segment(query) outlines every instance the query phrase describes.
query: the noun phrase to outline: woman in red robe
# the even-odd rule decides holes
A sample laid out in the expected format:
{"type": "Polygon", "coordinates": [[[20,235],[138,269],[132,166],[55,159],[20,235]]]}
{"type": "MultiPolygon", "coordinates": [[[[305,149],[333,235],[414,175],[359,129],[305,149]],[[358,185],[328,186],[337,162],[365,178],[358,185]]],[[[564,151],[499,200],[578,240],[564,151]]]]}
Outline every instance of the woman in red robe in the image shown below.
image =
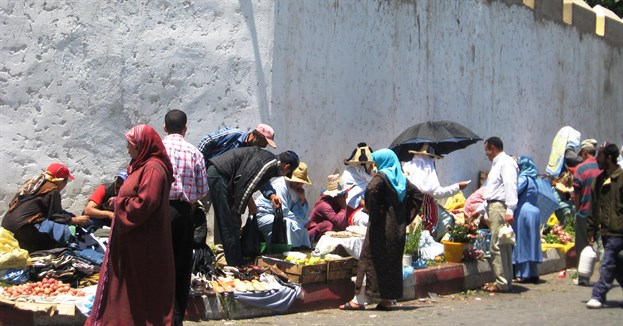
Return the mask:
{"type": "Polygon", "coordinates": [[[173,321],[172,315],[174,300],[174,266],[170,225],[168,214],[169,205],[168,196],[172,180],[172,167],[161,139],[156,131],[150,125],[136,125],[125,134],[128,144],[128,151],[132,159],[128,168],[128,177],[120,189],[118,195],[114,201],[114,216],[108,248],[103,262],[94,303],[90,317],[86,320],[86,325],[171,325],[173,321]]]}

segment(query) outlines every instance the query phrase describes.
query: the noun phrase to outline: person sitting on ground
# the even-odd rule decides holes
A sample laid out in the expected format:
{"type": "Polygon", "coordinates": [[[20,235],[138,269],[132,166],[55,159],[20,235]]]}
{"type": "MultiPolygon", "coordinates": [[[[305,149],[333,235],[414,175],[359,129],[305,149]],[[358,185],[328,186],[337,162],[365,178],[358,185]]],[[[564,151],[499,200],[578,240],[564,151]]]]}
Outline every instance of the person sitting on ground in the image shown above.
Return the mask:
{"type": "Polygon", "coordinates": [[[344,160],[344,164],[348,166],[343,173],[341,177],[349,190],[346,200],[347,205],[346,210],[346,217],[349,225],[368,226],[368,215],[365,208],[364,192],[373,175],[373,163],[371,154],[373,150],[365,143],[359,143],[356,148],[352,153],[350,157],[344,160]]]}
{"type": "Polygon", "coordinates": [[[89,216],[77,216],[63,210],[61,203],[61,197],[60,193],[74,176],[70,174],[69,169],[61,163],[51,163],[45,172],[29,180],[22,185],[10,203],[9,208],[2,220],[2,227],[14,233],[14,237],[18,240],[20,247],[30,252],[51,249],[66,246],[75,240],[75,229],[71,230],[70,226],[75,225],[86,226],[89,222],[89,216]]]}
{"type": "Polygon", "coordinates": [[[91,220],[91,225],[95,228],[102,228],[104,225],[110,227],[111,222],[114,217],[113,198],[117,196],[118,192],[128,175],[125,169],[118,172],[112,183],[100,184],[95,190],[89,199],[83,214],[88,216],[91,220]]]}
{"type": "Polygon", "coordinates": [[[328,231],[344,231],[348,225],[346,217],[346,199],[348,194],[348,190],[338,174],[328,176],[328,188],[323,192],[320,198],[315,204],[310,216],[307,226],[309,238],[314,242],[318,242],[321,237],[328,231]]]}
{"type": "MultiPolygon", "coordinates": [[[[304,162],[300,162],[298,167],[293,173],[291,178],[285,177],[274,178],[271,183],[277,194],[282,200],[282,210],[284,221],[286,222],[285,233],[287,237],[287,242],[294,247],[311,247],[306,227],[305,226],[308,221],[307,214],[309,210],[309,206],[305,195],[304,184],[311,185],[312,183],[308,176],[307,166],[304,162]]],[[[264,236],[266,243],[271,243],[271,239],[273,224],[275,217],[275,208],[269,200],[263,197],[260,197],[254,201],[257,207],[257,221],[259,229],[264,236]]]]}

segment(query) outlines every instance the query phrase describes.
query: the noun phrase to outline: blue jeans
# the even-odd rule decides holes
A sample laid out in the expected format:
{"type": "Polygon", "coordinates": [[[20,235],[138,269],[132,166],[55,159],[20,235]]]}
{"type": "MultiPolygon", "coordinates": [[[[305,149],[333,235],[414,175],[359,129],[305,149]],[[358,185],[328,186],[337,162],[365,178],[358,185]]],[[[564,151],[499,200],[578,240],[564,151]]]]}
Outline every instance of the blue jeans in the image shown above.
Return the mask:
{"type": "Polygon", "coordinates": [[[604,253],[600,269],[600,275],[598,280],[595,284],[593,288],[591,297],[602,303],[606,302],[606,294],[610,289],[615,278],[623,289],[623,259],[617,255],[623,250],[623,237],[602,236],[602,240],[604,247],[604,253]]]}

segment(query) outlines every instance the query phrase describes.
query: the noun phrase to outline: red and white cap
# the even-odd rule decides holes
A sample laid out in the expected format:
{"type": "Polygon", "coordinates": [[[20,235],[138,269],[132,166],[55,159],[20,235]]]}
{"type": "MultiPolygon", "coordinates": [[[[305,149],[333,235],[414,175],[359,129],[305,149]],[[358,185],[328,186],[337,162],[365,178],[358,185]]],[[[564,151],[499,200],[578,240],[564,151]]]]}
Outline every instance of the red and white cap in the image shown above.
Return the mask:
{"type": "Polygon", "coordinates": [[[72,180],[76,178],[74,176],[70,174],[69,169],[64,165],[60,163],[52,163],[47,167],[46,172],[53,179],[63,179],[68,178],[72,180]]]}
{"type": "Polygon", "coordinates": [[[258,124],[256,128],[255,129],[261,134],[265,137],[268,143],[271,147],[275,148],[277,147],[275,142],[274,141],[274,131],[272,127],[266,124],[258,124]]]}

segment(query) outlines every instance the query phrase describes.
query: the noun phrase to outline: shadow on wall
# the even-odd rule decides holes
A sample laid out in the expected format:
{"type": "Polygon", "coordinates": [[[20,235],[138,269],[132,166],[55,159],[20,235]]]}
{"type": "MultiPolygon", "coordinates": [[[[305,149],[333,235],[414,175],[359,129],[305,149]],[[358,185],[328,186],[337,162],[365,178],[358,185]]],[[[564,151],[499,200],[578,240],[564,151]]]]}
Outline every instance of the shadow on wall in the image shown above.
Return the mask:
{"type": "Polygon", "coordinates": [[[262,122],[268,122],[270,118],[270,111],[268,106],[267,91],[266,92],[267,87],[265,77],[264,69],[262,65],[263,60],[262,59],[260,53],[254,14],[253,5],[252,1],[248,0],[239,0],[240,8],[249,30],[249,32],[253,46],[254,59],[258,83],[257,92],[258,96],[260,120],[262,122]]]}

